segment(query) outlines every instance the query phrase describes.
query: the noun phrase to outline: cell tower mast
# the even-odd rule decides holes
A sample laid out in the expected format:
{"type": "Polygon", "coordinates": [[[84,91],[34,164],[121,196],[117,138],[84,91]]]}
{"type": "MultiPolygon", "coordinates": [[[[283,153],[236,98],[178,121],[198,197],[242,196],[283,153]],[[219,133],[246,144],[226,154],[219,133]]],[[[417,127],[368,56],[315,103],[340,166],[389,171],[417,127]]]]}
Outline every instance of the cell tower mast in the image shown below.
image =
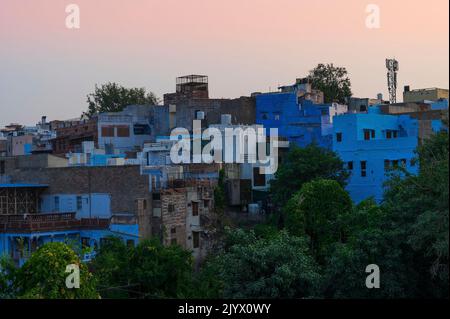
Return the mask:
{"type": "Polygon", "coordinates": [[[389,95],[389,99],[391,104],[396,103],[397,80],[397,72],[399,69],[399,64],[397,60],[393,59],[386,59],[386,66],[388,70],[387,76],[389,95]]]}

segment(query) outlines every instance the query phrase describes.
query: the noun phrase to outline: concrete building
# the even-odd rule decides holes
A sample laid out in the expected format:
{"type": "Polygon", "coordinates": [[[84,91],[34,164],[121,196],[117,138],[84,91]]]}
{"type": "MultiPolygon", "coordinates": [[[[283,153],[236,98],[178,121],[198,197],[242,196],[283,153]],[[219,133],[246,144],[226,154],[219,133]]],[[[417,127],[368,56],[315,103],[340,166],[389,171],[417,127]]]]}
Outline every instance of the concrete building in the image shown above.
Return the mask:
{"type": "MultiPolygon", "coordinates": [[[[120,220],[133,219],[139,227],[138,232],[139,238],[148,238],[152,236],[151,229],[151,194],[149,190],[149,181],[147,176],[140,175],[140,167],[136,165],[132,166],[84,167],[52,167],[36,169],[31,167],[23,168],[17,168],[10,164],[6,168],[6,175],[11,183],[24,183],[48,185],[42,196],[57,196],[62,199],[64,194],[72,198],[72,204],[75,205],[74,196],[86,196],[86,194],[107,194],[110,196],[111,218],[120,220]]],[[[91,211],[95,207],[91,205],[90,207],[91,211]]]]}
{"type": "Polygon", "coordinates": [[[418,138],[420,143],[434,133],[442,129],[446,129],[443,125],[443,121],[448,118],[448,100],[440,100],[435,102],[429,101],[418,103],[401,103],[381,105],[378,108],[382,114],[397,115],[403,114],[408,115],[418,120],[419,126],[418,138]]]}
{"type": "Polygon", "coordinates": [[[5,137],[0,133],[0,157],[3,157],[7,156],[7,138],[5,137]]]}
{"type": "Polygon", "coordinates": [[[333,118],[337,115],[347,113],[347,106],[335,103],[329,104],[315,104],[310,99],[306,99],[298,96],[298,92],[293,92],[287,92],[265,93],[256,95],[256,123],[264,126],[268,132],[271,128],[277,128],[279,136],[287,138],[288,141],[293,143],[298,146],[303,147],[314,142],[323,147],[332,148],[332,136],[333,118]]]}
{"type": "Polygon", "coordinates": [[[96,251],[108,237],[113,236],[119,237],[128,244],[136,244],[138,239],[137,232],[137,227],[124,227],[120,224],[113,224],[108,207],[101,204],[107,203],[108,197],[96,198],[97,210],[88,215],[83,212],[83,199],[89,199],[95,196],[90,195],[86,197],[81,196],[81,201],[76,200],[76,206],[80,204],[80,211],[76,212],[77,207],[70,206],[70,197],[66,196],[61,202],[59,195],[41,197],[49,185],[38,184],[10,183],[8,184],[0,184],[0,255],[10,255],[17,265],[21,266],[39,246],[49,242],[65,242],[74,247],[84,261],[88,261],[94,256],[96,251]]]}
{"type": "Polygon", "coordinates": [[[107,150],[108,146],[123,152],[128,151],[141,151],[144,143],[155,141],[158,135],[169,135],[169,118],[168,107],[163,106],[141,105],[129,105],[122,112],[106,113],[102,113],[98,115],[98,148],[107,150]]]}
{"type": "MultiPolygon", "coordinates": [[[[348,182],[347,189],[355,202],[359,202],[369,197],[374,197],[378,202],[382,201],[384,192],[384,183],[387,179],[392,168],[402,166],[409,172],[414,174],[418,172],[418,168],[413,159],[416,157],[415,150],[419,144],[420,137],[426,138],[430,134],[424,130],[425,125],[424,118],[431,116],[428,112],[416,112],[411,114],[399,113],[399,108],[405,109],[405,106],[390,105],[390,106],[371,107],[368,113],[346,114],[335,117],[333,132],[333,149],[342,159],[351,175],[348,182]]],[[[438,125],[439,119],[430,120],[430,129],[435,132],[443,127],[438,125]]]]}
{"type": "Polygon", "coordinates": [[[449,95],[449,89],[433,88],[417,89],[411,90],[409,86],[405,86],[403,94],[403,102],[408,103],[416,102],[433,101],[437,101],[441,99],[447,99],[448,101],[449,95]]]}
{"type": "Polygon", "coordinates": [[[192,131],[192,123],[194,119],[202,120],[202,125],[206,127],[212,124],[220,124],[221,114],[231,114],[231,119],[233,124],[243,124],[250,125],[255,123],[255,100],[251,97],[242,97],[235,99],[217,99],[209,98],[208,83],[208,77],[200,75],[190,75],[177,78],[176,93],[164,94],[164,103],[169,109],[169,121],[170,129],[177,127],[182,127],[192,131]]]}
{"type": "Polygon", "coordinates": [[[32,150],[33,140],[33,136],[31,135],[18,135],[14,134],[7,137],[7,156],[18,156],[27,155],[31,154],[32,150]]]}
{"type": "MultiPolygon", "coordinates": [[[[131,165],[140,165],[140,160],[137,158],[129,158],[127,154],[123,153],[119,150],[111,148],[107,151],[111,152],[106,154],[107,150],[103,149],[96,149],[93,141],[86,141],[82,143],[82,153],[69,153],[65,155],[68,159],[68,166],[108,166],[131,165]]],[[[138,154],[131,153],[130,155],[134,156],[134,155],[138,156],[138,154]]]]}
{"type": "Polygon", "coordinates": [[[348,112],[351,113],[361,113],[368,112],[369,107],[371,106],[383,104],[386,103],[384,102],[382,94],[378,94],[377,98],[364,98],[352,97],[348,98],[348,103],[347,101],[348,108],[348,112]]]}
{"type": "Polygon", "coordinates": [[[161,223],[164,229],[162,236],[163,242],[166,245],[177,244],[188,250],[192,251],[193,256],[197,266],[205,258],[212,248],[215,229],[214,224],[215,217],[214,210],[214,201],[213,194],[214,184],[209,181],[186,181],[184,187],[165,189],[160,192],[160,205],[161,223]]]}
{"type": "Polygon", "coordinates": [[[79,120],[69,120],[58,124],[58,128],[55,129],[57,137],[52,140],[52,146],[53,154],[64,155],[70,152],[81,153],[82,151],[82,143],[85,141],[93,141],[95,146],[98,147],[98,136],[97,117],[85,120],[77,119],[79,120]]]}

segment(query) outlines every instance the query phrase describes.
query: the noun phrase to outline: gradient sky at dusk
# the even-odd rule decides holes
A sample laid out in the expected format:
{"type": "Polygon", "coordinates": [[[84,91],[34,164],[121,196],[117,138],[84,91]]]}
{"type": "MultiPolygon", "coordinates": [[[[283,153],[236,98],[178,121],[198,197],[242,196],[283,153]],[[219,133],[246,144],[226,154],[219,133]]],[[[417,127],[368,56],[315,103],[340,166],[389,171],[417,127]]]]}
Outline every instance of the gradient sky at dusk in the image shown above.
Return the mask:
{"type": "Polygon", "coordinates": [[[449,31],[448,0],[232,0],[0,0],[0,126],[13,122],[34,125],[45,114],[51,120],[78,117],[86,108],[86,94],[92,92],[95,84],[114,81],[126,86],[146,87],[160,96],[175,89],[175,77],[191,73],[208,75],[210,80],[210,96],[215,97],[236,97],[258,91],[275,90],[279,84],[290,84],[321,62],[332,62],[349,70],[354,96],[373,97],[381,91],[387,98],[385,57],[396,57],[400,62],[398,96],[406,83],[413,88],[436,87],[448,88],[449,48],[449,31]],[[71,3],[79,4],[81,12],[81,28],[76,31],[65,28],[65,6],[71,3]],[[381,10],[381,29],[369,29],[365,27],[366,7],[368,3],[378,4],[381,10]]]}

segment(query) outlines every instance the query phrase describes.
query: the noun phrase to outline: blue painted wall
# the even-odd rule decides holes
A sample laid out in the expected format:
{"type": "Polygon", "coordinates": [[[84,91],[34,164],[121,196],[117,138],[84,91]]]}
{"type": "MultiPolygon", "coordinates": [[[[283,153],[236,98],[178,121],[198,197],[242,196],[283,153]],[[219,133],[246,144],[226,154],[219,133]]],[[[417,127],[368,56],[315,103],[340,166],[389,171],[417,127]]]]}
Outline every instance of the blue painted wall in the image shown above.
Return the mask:
{"type": "Polygon", "coordinates": [[[256,95],[256,124],[260,124],[265,127],[268,135],[270,128],[278,128],[278,135],[285,137],[290,141],[301,147],[304,147],[314,142],[323,147],[331,149],[332,145],[332,116],[330,116],[330,110],[331,104],[314,104],[308,100],[304,100],[298,101],[297,93],[266,93],[256,95]]]}
{"type": "Polygon", "coordinates": [[[418,144],[418,121],[406,115],[386,115],[378,114],[377,108],[373,108],[368,114],[347,114],[338,116],[334,118],[333,150],[337,153],[348,167],[348,163],[352,161],[353,169],[349,170],[351,174],[347,189],[354,201],[359,202],[372,196],[379,202],[383,199],[384,185],[389,173],[389,169],[385,170],[385,160],[389,161],[391,169],[397,160],[400,166],[404,160],[406,169],[412,173],[417,173],[418,167],[411,161],[415,156],[414,152],[418,144]],[[374,130],[373,136],[370,132],[370,140],[365,140],[365,130],[374,130]],[[363,176],[363,166],[362,161],[366,162],[365,176],[363,176]],[[341,142],[337,141],[340,134],[341,142]],[[392,138],[387,138],[390,133],[392,138]],[[394,138],[394,130],[397,137],[394,138]]]}
{"type": "Polygon", "coordinates": [[[111,213],[110,206],[111,198],[109,194],[86,194],[54,194],[50,195],[45,195],[41,196],[41,213],[54,213],[61,212],[59,213],[76,212],[76,218],[111,218],[111,213]]]}

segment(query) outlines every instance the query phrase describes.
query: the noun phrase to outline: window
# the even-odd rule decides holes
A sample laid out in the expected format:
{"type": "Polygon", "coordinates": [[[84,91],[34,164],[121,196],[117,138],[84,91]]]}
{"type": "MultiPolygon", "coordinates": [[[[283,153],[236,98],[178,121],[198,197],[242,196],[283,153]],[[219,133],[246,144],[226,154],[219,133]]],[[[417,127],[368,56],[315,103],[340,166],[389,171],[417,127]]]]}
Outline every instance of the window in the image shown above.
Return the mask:
{"type": "Polygon", "coordinates": [[[375,137],[375,130],[367,129],[365,129],[364,132],[364,140],[368,140],[376,138],[375,137]]]}
{"type": "Polygon", "coordinates": [[[274,117],[274,119],[278,121],[279,119],[280,121],[280,114],[275,114],[274,117]]]}
{"type": "Polygon", "coordinates": [[[172,227],[171,230],[171,234],[176,234],[176,227],[172,227]]]}
{"type": "Polygon", "coordinates": [[[192,216],[198,216],[199,214],[198,206],[198,202],[192,202],[192,216]]]}
{"type": "Polygon", "coordinates": [[[82,209],[82,196],[78,196],[76,197],[76,201],[77,211],[83,210],[82,209]]]}
{"type": "Polygon", "coordinates": [[[367,170],[366,172],[367,167],[367,163],[366,161],[362,161],[360,162],[361,170],[361,177],[366,177],[367,175],[367,170]]]}
{"type": "Polygon", "coordinates": [[[151,130],[149,126],[150,125],[144,124],[134,124],[133,128],[134,134],[135,135],[151,135],[151,130]]]}
{"type": "Polygon", "coordinates": [[[118,126],[117,129],[117,136],[120,137],[129,137],[130,135],[130,130],[128,126],[118,126]]]}
{"type": "Polygon", "coordinates": [[[342,142],[342,133],[338,132],[340,133],[336,133],[336,141],[338,142],[342,142]]]}
{"type": "Polygon", "coordinates": [[[399,166],[399,161],[397,160],[393,160],[392,163],[394,168],[398,168],[399,166]]]}
{"type": "Polygon", "coordinates": [[[260,174],[260,168],[258,167],[254,167],[253,170],[253,182],[254,186],[263,186],[263,188],[266,184],[266,177],[264,174],[260,174]]]}
{"type": "Polygon", "coordinates": [[[152,199],[155,200],[160,200],[161,198],[161,194],[159,193],[152,193],[152,199]]]}
{"type": "Polygon", "coordinates": [[[349,170],[353,170],[353,161],[349,161],[347,164],[347,169],[349,170]]]}
{"type": "Polygon", "coordinates": [[[390,168],[390,160],[384,160],[384,168],[385,170],[389,170],[390,168]]]}
{"type": "Polygon", "coordinates": [[[268,117],[267,113],[262,113],[261,116],[262,120],[267,120],[268,118],[268,117]]]}
{"type": "Polygon", "coordinates": [[[200,244],[200,236],[199,232],[194,232],[192,233],[193,235],[193,248],[199,248],[200,244]]]}
{"type": "Polygon", "coordinates": [[[101,133],[102,137],[114,137],[114,127],[112,126],[104,126],[102,127],[101,128],[101,133]]]}
{"type": "Polygon", "coordinates": [[[0,161],[0,175],[1,175],[5,174],[6,170],[5,169],[5,161],[0,161]]]}
{"type": "Polygon", "coordinates": [[[210,202],[209,200],[204,200],[204,205],[203,203],[204,208],[209,208],[210,202]]]}
{"type": "Polygon", "coordinates": [[[54,199],[54,208],[55,212],[59,212],[60,207],[59,196],[55,196],[54,199]]]}
{"type": "Polygon", "coordinates": [[[169,213],[173,213],[175,211],[175,207],[174,204],[168,204],[168,211],[169,213]]]}
{"type": "Polygon", "coordinates": [[[386,138],[388,139],[397,138],[398,134],[398,132],[394,130],[390,130],[386,131],[386,138]]]}
{"type": "Polygon", "coordinates": [[[147,208],[147,200],[144,199],[143,202],[143,209],[146,210],[147,208]]]}
{"type": "Polygon", "coordinates": [[[364,140],[370,140],[370,132],[368,130],[364,130],[364,140]]]}

